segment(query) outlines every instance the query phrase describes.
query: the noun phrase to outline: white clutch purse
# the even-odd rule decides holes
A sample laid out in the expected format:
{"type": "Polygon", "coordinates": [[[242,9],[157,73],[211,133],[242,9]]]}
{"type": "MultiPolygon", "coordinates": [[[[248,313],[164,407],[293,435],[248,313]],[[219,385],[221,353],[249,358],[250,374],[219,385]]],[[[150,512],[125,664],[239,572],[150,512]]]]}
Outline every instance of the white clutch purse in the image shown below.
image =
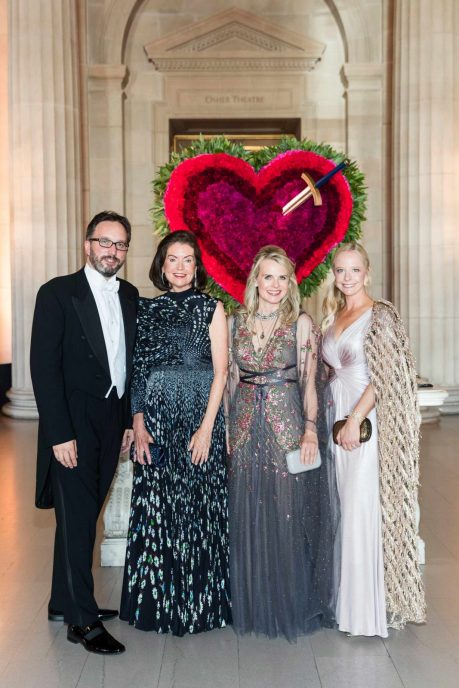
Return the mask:
{"type": "Polygon", "coordinates": [[[288,472],[291,474],[296,474],[308,471],[313,470],[321,466],[321,455],[319,450],[316,458],[314,462],[310,464],[303,464],[300,460],[300,449],[296,449],[286,453],[286,457],[288,472]]]}

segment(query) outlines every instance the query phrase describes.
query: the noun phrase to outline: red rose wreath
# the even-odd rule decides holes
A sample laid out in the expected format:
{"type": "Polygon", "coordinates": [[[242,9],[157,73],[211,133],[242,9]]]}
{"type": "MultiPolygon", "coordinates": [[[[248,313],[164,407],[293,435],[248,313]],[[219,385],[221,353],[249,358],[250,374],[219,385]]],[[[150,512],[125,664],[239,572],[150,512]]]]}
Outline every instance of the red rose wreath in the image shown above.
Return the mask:
{"type": "Polygon", "coordinates": [[[234,302],[242,302],[246,279],[255,254],[265,244],[274,244],[282,247],[296,264],[296,273],[302,296],[308,296],[317,289],[329,270],[329,255],[333,248],[345,239],[357,239],[360,235],[360,225],[364,217],[366,196],[363,176],[354,163],[350,163],[321,187],[322,205],[314,205],[312,197],[287,215],[282,215],[282,207],[306,187],[300,174],[307,173],[316,183],[346,157],[325,145],[285,138],[280,145],[251,153],[219,136],[208,141],[200,140],[179,155],[174,154],[170,163],[161,168],[154,184],[157,198],[154,213],[156,231],[161,235],[181,229],[190,230],[196,235],[201,247],[205,267],[210,277],[209,292],[221,298],[230,309],[234,302]]]}

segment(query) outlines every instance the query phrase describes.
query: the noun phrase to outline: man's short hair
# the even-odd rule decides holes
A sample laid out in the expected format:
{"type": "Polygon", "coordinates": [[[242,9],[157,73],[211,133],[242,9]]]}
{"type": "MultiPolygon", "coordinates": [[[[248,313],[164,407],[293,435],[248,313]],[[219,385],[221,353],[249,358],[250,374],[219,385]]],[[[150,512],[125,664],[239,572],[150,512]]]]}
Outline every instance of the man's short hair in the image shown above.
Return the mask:
{"type": "Polygon", "coordinates": [[[92,236],[98,224],[105,221],[118,222],[125,228],[127,235],[127,243],[130,243],[131,237],[131,224],[127,218],[113,211],[102,211],[94,216],[90,221],[87,227],[85,239],[89,239],[92,236]]]}

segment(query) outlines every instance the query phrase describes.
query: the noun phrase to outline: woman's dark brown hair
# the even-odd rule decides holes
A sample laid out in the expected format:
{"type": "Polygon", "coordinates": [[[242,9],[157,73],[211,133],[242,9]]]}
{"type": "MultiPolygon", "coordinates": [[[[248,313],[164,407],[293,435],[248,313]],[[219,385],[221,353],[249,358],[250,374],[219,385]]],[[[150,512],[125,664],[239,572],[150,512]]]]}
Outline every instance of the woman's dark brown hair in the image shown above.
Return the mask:
{"type": "Polygon", "coordinates": [[[149,278],[158,289],[162,291],[169,291],[170,285],[163,276],[163,268],[169,246],[175,243],[189,245],[193,250],[196,262],[196,276],[193,282],[193,286],[198,289],[204,289],[207,282],[207,274],[204,267],[200,248],[195,235],[191,232],[184,230],[180,230],[172,232],[163,238],[159,244],[149,272],[149,278]]]}

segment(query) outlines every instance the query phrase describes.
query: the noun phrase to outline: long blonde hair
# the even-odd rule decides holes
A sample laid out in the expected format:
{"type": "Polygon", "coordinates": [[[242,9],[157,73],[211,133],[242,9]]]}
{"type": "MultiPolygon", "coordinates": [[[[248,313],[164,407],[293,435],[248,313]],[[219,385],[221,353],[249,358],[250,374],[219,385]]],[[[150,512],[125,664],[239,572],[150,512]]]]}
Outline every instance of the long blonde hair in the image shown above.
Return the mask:
{"type": "Polygon", "coordinates": [[[245,315],[249,329],[254,328],[255,315],[259,308],[259,303],[258,288],[256,282],[259,275],[261,263],[267,259],[273,260],[284,268],[288,276],[288,286],[286,294],[279,304],[279,320],[286,324],[290,324],[294,322],[298,319],[300,308],[300,297],[297,280],[295,274],[295,265],[288,257],[285,251],[280,247],[273,245],[267,245],[262,248],[255,257],[247,280],[244,299],[244,304],[241,308],[241,312],[245,315]]]}
{"type": "MultiPolygon", "coordinates": [[[[342,292],[335,286],[335,280],[329,285],[322,307],[324,318],[321,325],[322,330],[325,331],[333,321],[336,315],[345,305],[345,298],[342,292]]],[[[336,257],[342,253],[349,251],[357,251],[362,259],[366,270],[369,270],[370,266],[369,256],[365,249],[360,243],[354,241],[352,242],[343,243],[333,252],[332,263],[332,268],[334,268],[336,257]]]]}

